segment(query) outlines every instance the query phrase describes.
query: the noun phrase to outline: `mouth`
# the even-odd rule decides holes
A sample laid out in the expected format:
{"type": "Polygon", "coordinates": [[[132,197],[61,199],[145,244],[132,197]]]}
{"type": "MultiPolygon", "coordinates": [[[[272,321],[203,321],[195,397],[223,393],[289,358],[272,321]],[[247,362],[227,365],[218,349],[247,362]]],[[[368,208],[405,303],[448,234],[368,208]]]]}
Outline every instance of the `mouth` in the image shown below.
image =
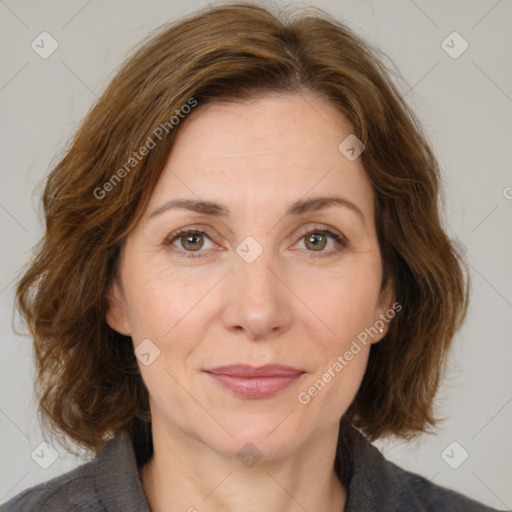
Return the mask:
{"type": "Polygon", "coordinates": [[[254,367],[243,364],[238,364],[234,365],[224,366],[203,370],[216,382],[224,388],[228,389],[240,397],[245,398],[266,398],[274,395],[290,386],[305,373],[303,370],[287,366],[279,365],[270,365],[259,367],[254,367]]]}

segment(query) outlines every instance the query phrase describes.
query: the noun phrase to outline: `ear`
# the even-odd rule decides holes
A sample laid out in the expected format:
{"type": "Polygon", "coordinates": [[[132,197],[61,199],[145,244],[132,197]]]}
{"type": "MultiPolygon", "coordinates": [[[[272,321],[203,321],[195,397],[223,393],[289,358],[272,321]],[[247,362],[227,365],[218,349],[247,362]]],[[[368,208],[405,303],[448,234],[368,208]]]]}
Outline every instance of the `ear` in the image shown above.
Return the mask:
{"type": "Polygon", "coordinates": [[[393,284],[391,279],[388,279],[386,286],[381,292],[378,299],[375,315],[374,324],[378,331],[378,334],[373,338],[372,343],[375,343],[381,340],[387,333],[389,329],[389,324],[391,320],[395,315],[395,310],[393,306],[395,296],[393,284]],[[383,329],[382,334],[379,330],[379,327],[383,329]]]}
{"type": "Polygon", "coordinates": [[[118,283],[117,279],[114,279],[108,289],[106,295],[108,303],[108,307],[106,315],[106,322],[112,329],[121,334],[127,336],[131,335],[126,313],[126,309],[123,295],[120,284],[118,283]]]}

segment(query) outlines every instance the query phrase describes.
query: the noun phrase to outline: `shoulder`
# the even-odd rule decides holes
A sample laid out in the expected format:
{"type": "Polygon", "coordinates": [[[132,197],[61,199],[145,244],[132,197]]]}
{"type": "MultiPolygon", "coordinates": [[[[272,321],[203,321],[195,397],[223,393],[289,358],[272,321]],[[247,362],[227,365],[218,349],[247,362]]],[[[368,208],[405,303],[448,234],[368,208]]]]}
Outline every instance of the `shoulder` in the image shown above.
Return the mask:
{"type": "Polygon", "coordinates": [[[346,512],[393,512],[399,510],[403,512],[496,512],[498,511],[448,488],[435,484],[423,476],[406,470],[386,459],[376,446],[372,445],[358,430],[352,429],[345,440],[348,444],[351,469],[348,490],[346,512]]]}
{"type": "Polygon", "coordinates": [[[95,483],[94,460],[79,466],[64,474],[45,482],[26,489],[2,505],[0,505],[0,512],[24,512],[28,511],[37,512],[70,512],[83,510],[85,505],[90,512],[103,510],[97,500],[97,494],[95,490],[95,483]]]}
{"type": "Polygon", "coordinates": [[[137,462],[129,431],[121,431],[102,448],[95,458],[62,475],[23,491],[6,503],[0,506],[0,512],[84,512],[100,512],[121,510],[125,512],[150,512],[138,470],[137,462]]]}
{"type": "Polygon", "coordinates": [[[410,510],[430,512],[496,512],[498,510],[485,505],[451,489],[445,487],[434,483],[422,476],[405,470],[390,461],[386,461],[391,471],[395,473],[400,490],[405,500],[404,505],[408,502],[410,506],[410,510]]]}

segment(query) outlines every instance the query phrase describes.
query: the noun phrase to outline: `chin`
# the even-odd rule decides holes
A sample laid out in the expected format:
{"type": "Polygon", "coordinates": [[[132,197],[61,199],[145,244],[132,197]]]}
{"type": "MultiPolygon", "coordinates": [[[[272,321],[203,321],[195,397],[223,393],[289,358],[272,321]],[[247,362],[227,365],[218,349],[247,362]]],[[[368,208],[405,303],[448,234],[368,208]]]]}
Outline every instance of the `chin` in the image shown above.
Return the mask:
{"type": "Polygon", "coordinates": [[[225,421],[221,423],[233,437],[230,436],[223,431],[223,435],[218,435],[219,429],[211,429],[207,432],[203,432],[202,440],[216,451],[230,457],[242,458],[246,456],[266,460],[272,460],[284,458],[291,455],[297,451],[303,443],[307,442],[307,434],[294,420],[290,421],[293,414],[287,419],[284,414],[267,414],[259,413],[255,414],[238,415],[231,421],[225,421]]]}

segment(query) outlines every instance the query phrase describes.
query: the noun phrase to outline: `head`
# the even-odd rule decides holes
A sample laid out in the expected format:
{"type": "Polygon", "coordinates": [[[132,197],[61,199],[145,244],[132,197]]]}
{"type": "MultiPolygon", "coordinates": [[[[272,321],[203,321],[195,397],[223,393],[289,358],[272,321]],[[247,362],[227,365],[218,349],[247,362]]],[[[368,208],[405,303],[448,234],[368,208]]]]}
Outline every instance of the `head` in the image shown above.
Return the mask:
{"type": "Polygon", "coordinates": [[[300,16],[279,16],[248,3],[213,7],[162,28],[126,62],[81,125],[66,154],[50,174],[44,194],[46,229],[39,251],[17,286],[18,306],[30,326],[34,340],[41,418],[85,447],[98,450],[111,435],[126,427],[134,436],[153,422],[165,423],[223,453],[234,454],[249,440],[270,458],[289,454],[340,422],[360,427],[372,440],[386,435],[409,437],[436,424],[433,403],[450,343],[466,312],[468,288],[464,265],[441,226],[438,165],[415,117],[392,82],[379,54],[341,23],[318,11],[300,16]],[[288,388],[263,399],[242,399],[218,385],[209,372],[214,367],[239,363],[288,365],[303,372],[288,388]],[[293,410],[272,436],[267,435],[293,410]]]}

